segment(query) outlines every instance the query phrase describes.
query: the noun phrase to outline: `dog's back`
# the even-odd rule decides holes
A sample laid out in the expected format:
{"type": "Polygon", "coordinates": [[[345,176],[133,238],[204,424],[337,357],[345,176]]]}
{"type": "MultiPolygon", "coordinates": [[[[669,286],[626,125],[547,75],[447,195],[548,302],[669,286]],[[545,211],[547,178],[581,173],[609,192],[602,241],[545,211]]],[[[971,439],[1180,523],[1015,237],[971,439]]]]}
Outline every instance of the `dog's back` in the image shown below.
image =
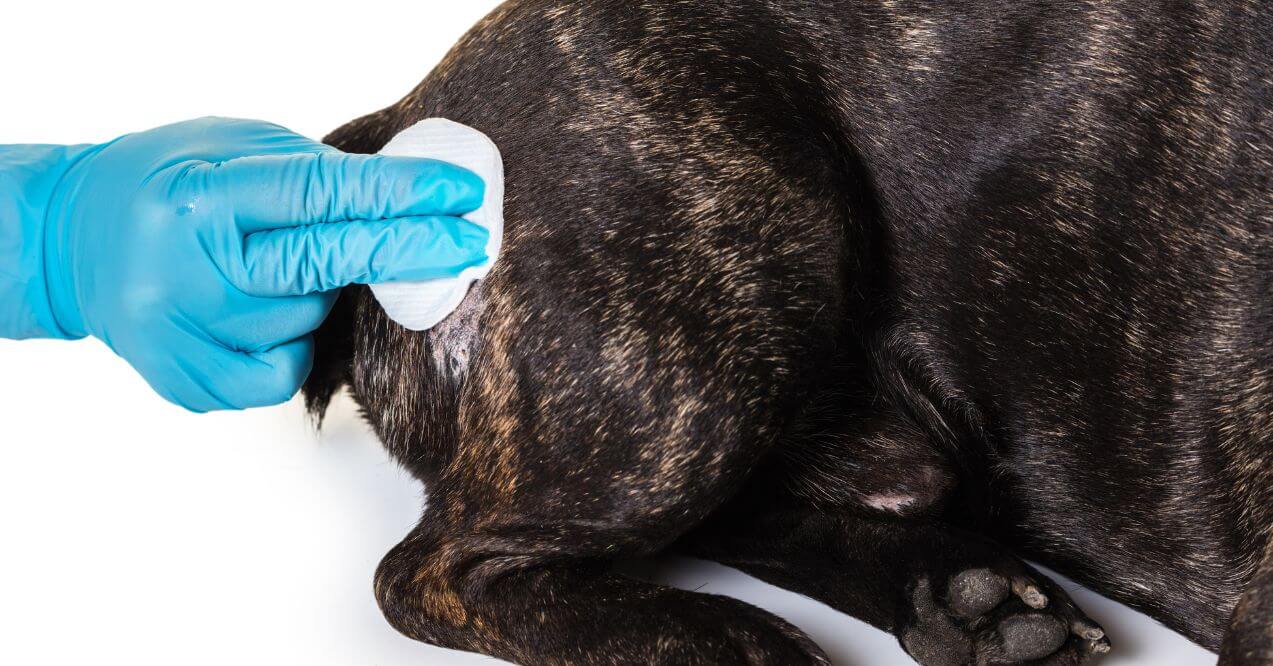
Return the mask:
{"type": "MultiPolygon", "coordinates": [[[[831,465],[787,437],[804,401],[833,383],[847,413],[883,405],[949,467],[959,491],[940,502],[950,523],[994,534],[1217,648],[1242,587],[1253,577],[1273,528],[1273,214],[1269,186],[1269,13],[1258,4],[849,2],[806,0],[637,3],[511,2],[477,28],[421,87],[395,106],[351,124],[328,139],[343,149],[369,153],[421,117],[442,116],[476,126],[499,143],[509,167],[508,242],[497,270],[450,320],[426,335],[408,334],[389,321],[365,292],[349,292],[324,335],[310,396],[320,403],[346,380],[386,444],[452,508],[446,523],[470,529],[485,511],[531,501],[541,524],[566,514],[579,532],[557,535],[552,555],[510,537],[462,547],[431,532],[412,538],[478,561],[496,551],[533,561],[657,550],[717,506],[769,450],[831,465]],[[573,522],[584,504],[621,533],[617,543],[573,522]],[[730,438],[745,431],[757,444],[735,447],[730,438]],[[670,525],[660,503],[681,511],[670,525]]],[[[513,657],[544,654],[508,638],[458,639],[463,631],[403,628],[422,638],[513,657]]],[[[848,495],[857,480],[784,462],[782,486],[818,488],[805,494],[848,495]]],[[[385,562],[417,561],[441,581],[437,557],[397,553],[385,562]]],[[[445,600],[455,592],[435,580],[432,595],[445,600]]],[[[456,615],[460,600],[432,615],[456,615]]],[[[381,575],[385,589],[406,574],[381,575]]]]}

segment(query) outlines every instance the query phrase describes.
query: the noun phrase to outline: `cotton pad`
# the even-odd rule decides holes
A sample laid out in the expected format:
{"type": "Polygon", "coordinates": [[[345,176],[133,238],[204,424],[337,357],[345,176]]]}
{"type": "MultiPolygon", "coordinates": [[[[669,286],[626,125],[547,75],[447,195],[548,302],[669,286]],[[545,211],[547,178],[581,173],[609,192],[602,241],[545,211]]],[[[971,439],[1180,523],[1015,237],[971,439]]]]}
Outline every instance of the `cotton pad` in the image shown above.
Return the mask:
{"type": "Polygon", "coordinates": [[[501,154],[493,141],[480,131],[446,119],[433,118],[422,121],[394,137],[381,151],[382,155],[429,158],[452,163],[474,172],[485,181],[485,195],[481,208],[462,217],[487,229],[490,233],[486,251],[488,262],[464,270],[458,277],[415,282],[400,282],[371,285],[373,293],[390,318],[411,331],[425,331],[442,322],[459,306],[474,282],[486,277],[497,259],[501,248],[503,228],[504,174],[501,154]]]}

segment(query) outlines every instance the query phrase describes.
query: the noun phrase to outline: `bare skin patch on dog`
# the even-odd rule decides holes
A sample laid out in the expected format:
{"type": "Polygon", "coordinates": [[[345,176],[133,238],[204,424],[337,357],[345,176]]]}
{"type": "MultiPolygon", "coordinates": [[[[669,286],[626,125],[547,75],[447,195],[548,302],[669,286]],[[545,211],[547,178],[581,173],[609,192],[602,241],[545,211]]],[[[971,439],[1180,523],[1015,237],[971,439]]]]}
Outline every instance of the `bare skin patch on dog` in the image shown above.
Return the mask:
{"type": "Polygon", "coordinates": [[[470,363],[477,351],[479,319],[485,308],[485,290],[481,283],[475,283],[451,315],[427,333],[430,359],[435,369],[443,376],[454,382],[458,383],[467,375],[470,363]]]}
{"type": "Polygon", "coordinates": [[[877,510],[902,514],[917,501],[913,495],[904,494],[879,494],[867,496],[862,501],[868,506],[877,510]]]}

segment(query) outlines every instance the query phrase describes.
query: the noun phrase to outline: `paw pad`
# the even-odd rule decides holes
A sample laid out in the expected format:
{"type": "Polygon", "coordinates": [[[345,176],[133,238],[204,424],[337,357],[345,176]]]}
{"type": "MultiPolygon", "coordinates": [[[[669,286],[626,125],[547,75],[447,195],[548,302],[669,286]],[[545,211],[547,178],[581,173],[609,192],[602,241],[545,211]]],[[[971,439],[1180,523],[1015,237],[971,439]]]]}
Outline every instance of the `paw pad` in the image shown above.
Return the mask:
{"type": "Polygon", "coordinates": [[[950,579],[947,603],[950,609],[959,617],[966,619],[984,615],[992,610],[1005,600],[1009,593],[1009,582],[989,569],[972,569],[960,573],[950,579]]]}
{"type": "Polygon", "coordinates": [[[1067,627],[1058,619],[1052,616],[1035,613],[1011,615],[1000,621],[998,629],[1003,645],[1004,656],[1011,661],[1029,661],[1041,659],[1054,653],[1064,644],[1068,636],[1067,627]]]}

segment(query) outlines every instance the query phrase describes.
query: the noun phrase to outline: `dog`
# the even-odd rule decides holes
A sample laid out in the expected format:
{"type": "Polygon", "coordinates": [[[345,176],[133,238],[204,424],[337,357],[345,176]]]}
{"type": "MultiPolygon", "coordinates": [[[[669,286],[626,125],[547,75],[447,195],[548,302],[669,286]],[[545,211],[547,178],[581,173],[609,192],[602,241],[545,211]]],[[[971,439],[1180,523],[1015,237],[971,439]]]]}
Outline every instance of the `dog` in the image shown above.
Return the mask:
{"type": "Polygon", "coordinates": [[[326,142],[348,152],[371,153],[423,117],[446,117],[483,130],[502,148],[507,167],[506,244],[495,270],[445,323],[415,334],[390,321],[365,288],[347,289],[322,331],[306,398],[317,415],[345,385],[389,451],[430,491],[422,521],[379,565],[374,590],[389,623],[412,639],[528,664],[824,664],[827,656],[794,626],[740,601],[643,583],[612,571],[613,560],[673,551],[719,561],[891,631],[919,664],[1086,664],[1111,648],[1108,637],[1052,582],[1018,558],[1031,557],[1154,617],[1235,665],[1273,664],[1273,218],[1269,121],[1273,14],[1258,1],[938,2],[923,0],[510,0],[476,27],[423,83],[397,104],[338,129],[326,142]]]}

